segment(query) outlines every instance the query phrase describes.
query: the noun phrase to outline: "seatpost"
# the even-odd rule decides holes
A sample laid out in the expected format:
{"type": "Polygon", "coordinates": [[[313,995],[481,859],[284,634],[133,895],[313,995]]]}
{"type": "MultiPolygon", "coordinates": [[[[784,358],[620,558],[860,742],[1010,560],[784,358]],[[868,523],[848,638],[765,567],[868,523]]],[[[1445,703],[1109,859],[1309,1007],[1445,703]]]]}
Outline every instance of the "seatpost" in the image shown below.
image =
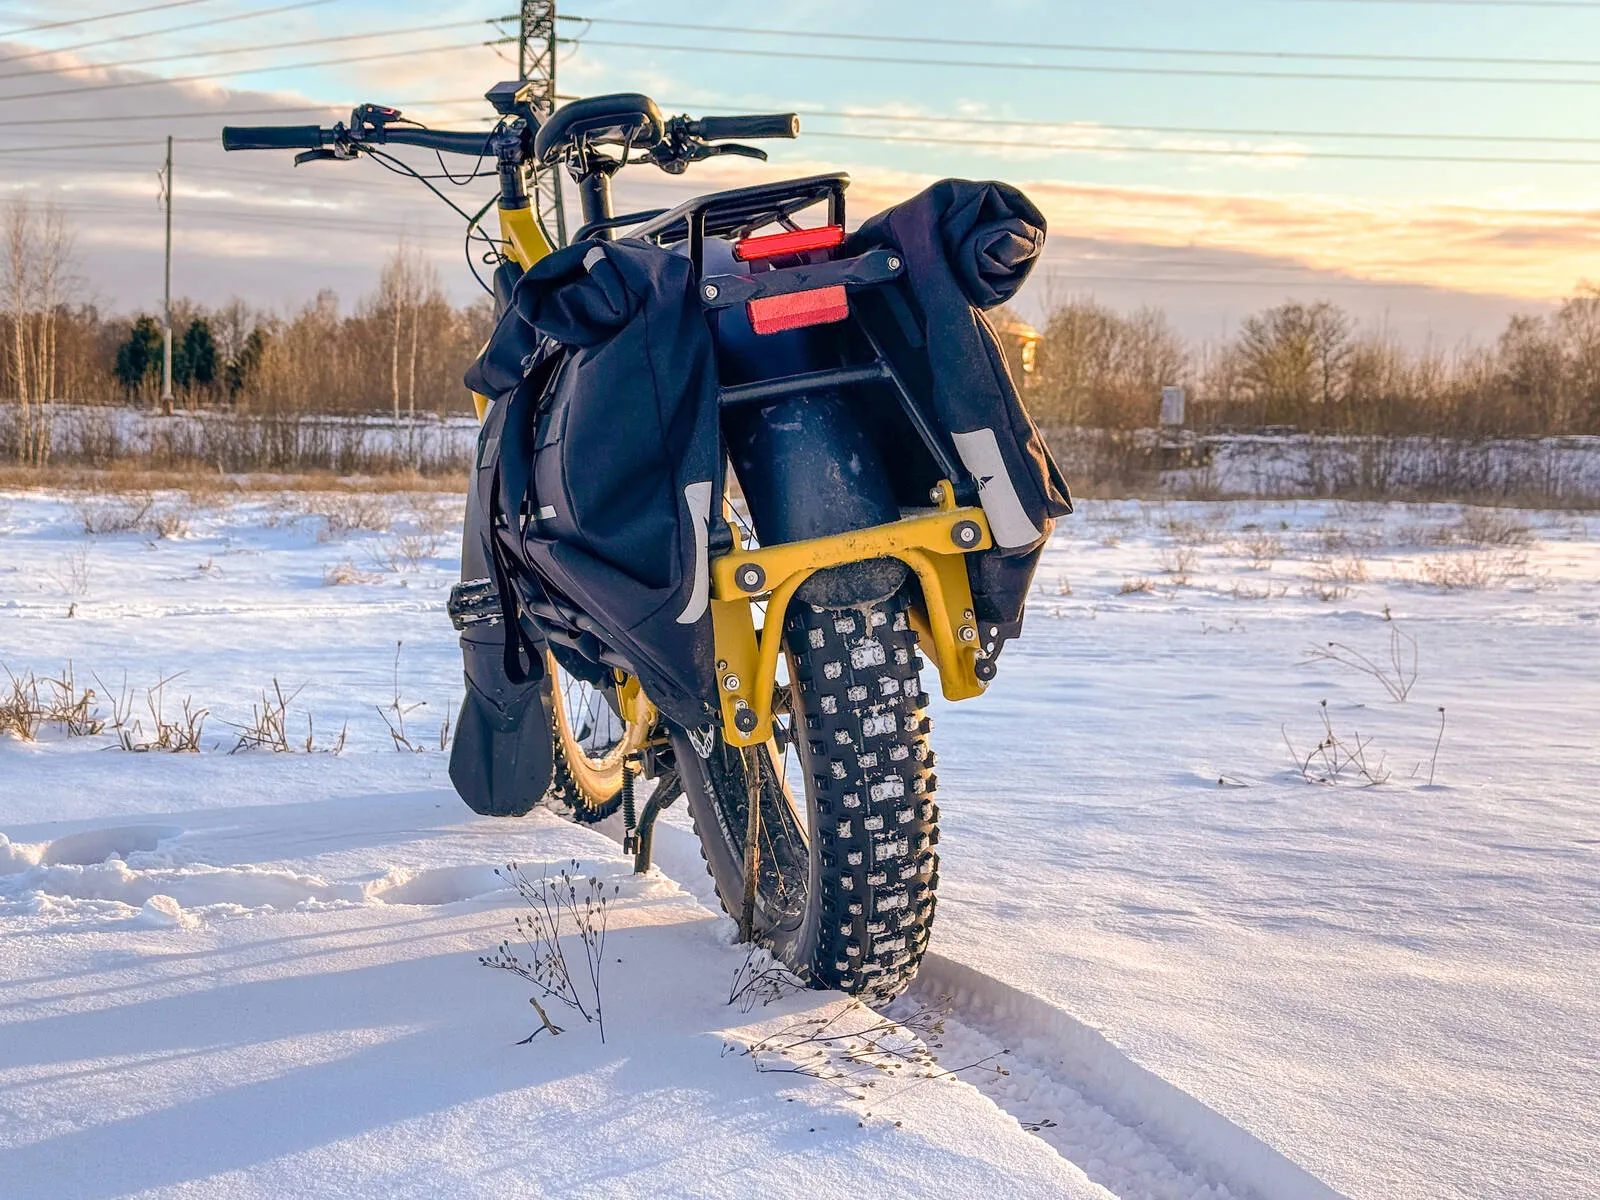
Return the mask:
{"type": "MultiPolygon", "coordinates": [[[[611,175],[621,166],[619,162],[584,147],[581,157],[575,159],[572,173],[578,187],[584,225],[609,220],[613,215],[611,188],[611,175]]],[[[603,229],[590,236],[609,240],[614,236],[611,230],[603,229]]]]}

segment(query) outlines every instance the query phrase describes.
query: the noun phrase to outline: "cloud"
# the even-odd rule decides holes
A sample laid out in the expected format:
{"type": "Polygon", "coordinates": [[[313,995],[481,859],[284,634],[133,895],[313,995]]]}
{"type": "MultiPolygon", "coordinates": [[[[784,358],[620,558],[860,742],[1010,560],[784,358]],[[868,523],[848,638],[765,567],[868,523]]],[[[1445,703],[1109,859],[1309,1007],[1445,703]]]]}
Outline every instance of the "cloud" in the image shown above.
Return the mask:
{"type": "MultiPolygon", "coordinates": [[[[331,285],[350,299],[372,286],[381,263],[403,232],[432,255],[460,301],[476,293],[462,256],[462,221],[424,190],[366,163],[291,165],[288,154],[223,155],[215,139],[223,123],[326,122],[344,114],[297,94],[161,81],[129,89],[17,100],[18,93],[151,78],[111,67],[62,76],[48,68],[66,59],[27,60],[37,69],[0,83],[0,152],[0,183],[0,193],[57,197],[77,216],[85,260],[79,267],[109,305],[126,308],[152,304],[159,294],[160,213],[155,203],[155,176],[168,132],[181,139],[178,147],[175,287],[208,303],[240,294],[258,303],[287,306],[331,285]],[[28,122],[100,116],[144,118],[49,125],[28,122]],[[298,106],[306,111],[255,115],[250,109],[298,106]],[[73,152],[67,142],[116,144],[73,152]]],[[[1495,321],[1515,301],[1545,301],[1568,294],[1583,277],[1600,278],[1600,211],[1541,205],[1524,192],[1478,204],[1360,199],[1310,194],[1080,184],[1054,176],[1044,160],[1021,157],[980,167],[1016,180],[1044,210],[1051,224],[1050,268],[1067,288],[1076,280],[1121,299],[1188,305],[1201,321],[1207,294],[1217,311],[1235,312],[1240,297],[1273,297],[1277,288],[1326,289],[1343,299],[1361,294],[1370,310],[1403,303],[1458,323],[1478,312],[1495,321]],[[1485,297],[1483,305],[1450,299],[1456,293],[1485,297]]],[[[876,166],[874,144],[803,138],[799,144],[774,143],[776,162],[762,167],[742,160],[705,163],[681,180],[630,168],[617,181],[619,210],[671,205],[698,191],[851,167],[851,212],[861,217],[926,187],[935,174],[876,166]]],[[[486,49],[456,56],[474,70],[440,77],[440,60],[421,56],[353,67],[340,91],[377,100],[472,96],[508,70],[486,49]]],[[[1282,152],[1263,169],[1278,178],[1300,148],[1288,143],[1209,139],[1192,142],[1146,139],[1176,148],[1282,152]]],[[[637,86],[677,101],[710,95],[661,70],[639,73],[637,86]]],[[[613,82],[581,59],[564,68],[564,87],[592,91],[613,82]]],[[[1086,124],[1059,138],[1099,149],[1131,137],[1086,124]]],[[[487,106],[474,101],[422,114],[441,124],[483,120],[487,106]]],[[[481,184],[449,193],[475,208],[489,193],[481,184]]]]}

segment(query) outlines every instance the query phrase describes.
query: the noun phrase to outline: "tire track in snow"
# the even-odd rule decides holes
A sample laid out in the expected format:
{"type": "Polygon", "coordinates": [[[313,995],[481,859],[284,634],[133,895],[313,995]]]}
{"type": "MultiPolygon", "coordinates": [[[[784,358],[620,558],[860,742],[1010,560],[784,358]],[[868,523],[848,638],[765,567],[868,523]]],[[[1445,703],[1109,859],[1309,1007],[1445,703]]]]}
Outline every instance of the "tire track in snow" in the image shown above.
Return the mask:
{"type": "Polygon", "coordinates": [[[1122,1200],[1342,1200],[1341,1194],[1181,1089],[1132,1061],[1101,1034],[1046,1001],[943,956],[929,952],[909,995],[916,1000],[949,1008],[938,1058],[948,1069],[1008,1051],[1001,1061],[1009,1073],[962,1072],[965,1079],[1122,1200]]]}
{"type": "MultiPolygon", "coordinates": [[[[1124,1200],[1343,1200],[1340,1194],[1195,1098],[1131,1060],[1097,1032],[1048,1002],[943,956],[929,952],[908,998],[950,1009],[936,1055],[945,1069],[956,1069],[1004,1052],[1005,1077],[982,1071],[961,1071],[958,1077],[976,1087],[1094,1181],[1124,1200]],[[1033,1129],[1047,1119],[1053,1126],[1033,1129]]],[[[692,831],[663,821],[656,828],[655,865],[714,912],[720,907],[692,831]]],[[[596,827],[620,841],[620,819],[596,827]]]]}

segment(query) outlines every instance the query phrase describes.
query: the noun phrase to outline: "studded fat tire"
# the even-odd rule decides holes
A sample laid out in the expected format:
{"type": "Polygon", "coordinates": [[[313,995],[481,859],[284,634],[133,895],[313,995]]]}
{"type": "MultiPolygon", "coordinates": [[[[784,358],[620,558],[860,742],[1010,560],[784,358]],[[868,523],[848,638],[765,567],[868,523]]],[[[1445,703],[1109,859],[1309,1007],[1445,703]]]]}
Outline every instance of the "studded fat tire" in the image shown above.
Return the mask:
{"type": "Polygon", "coordinates": [[[552,717],[552,733],[553,755],[551,782],[545,798],[549,804],[578,824],[595,824],[605,820],[619,811],[624,802],[621,787],[611,797],[598,802],[586,792],[574,777],[567,760],[568,751],[563,741],[557,720],[552,717]]]}
{"type": "MultiPolygon", "coordinates": [[[[920,660],[902,594],[878,605],[836,611],[797,603],[784,626],[795,712],[793,727],[805,780],[810,845],[792,849],[811,858],[804,918],[789,927],[762,931],[777,953],[816,988],[835,988],[878,1002],[894,997],[911,982],[926,948],[936,906],[938,817],[926,701],[919,679],[920,660]]],[[[742,836],[737,812],[717,813],[705,788],[684,782],[710,871],[726,910],[737,914],[742,900],[742,836]]]]}

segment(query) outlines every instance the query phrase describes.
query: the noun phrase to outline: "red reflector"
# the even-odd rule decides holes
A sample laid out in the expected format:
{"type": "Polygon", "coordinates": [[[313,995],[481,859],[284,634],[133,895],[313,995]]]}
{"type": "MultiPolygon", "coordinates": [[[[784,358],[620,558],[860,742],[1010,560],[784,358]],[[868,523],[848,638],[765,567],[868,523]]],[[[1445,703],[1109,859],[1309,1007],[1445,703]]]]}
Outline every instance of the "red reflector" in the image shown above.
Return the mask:
{"type": "Polygon", "coordinates": [[[748,302],[747,311],[755,333],[765,335],[802,327],[845,320],[849,315],[848,297],[843,284],[757,299],[748,302]]]}
{"type": "Polygon", "coordinates": [[[741,261],[750,261],[837,247],[844,240],[844,231],[841,226],[831,225],[823,227],[790,231],[782,233],[744,239],[734,245],[735,257],[741,261]]]}

